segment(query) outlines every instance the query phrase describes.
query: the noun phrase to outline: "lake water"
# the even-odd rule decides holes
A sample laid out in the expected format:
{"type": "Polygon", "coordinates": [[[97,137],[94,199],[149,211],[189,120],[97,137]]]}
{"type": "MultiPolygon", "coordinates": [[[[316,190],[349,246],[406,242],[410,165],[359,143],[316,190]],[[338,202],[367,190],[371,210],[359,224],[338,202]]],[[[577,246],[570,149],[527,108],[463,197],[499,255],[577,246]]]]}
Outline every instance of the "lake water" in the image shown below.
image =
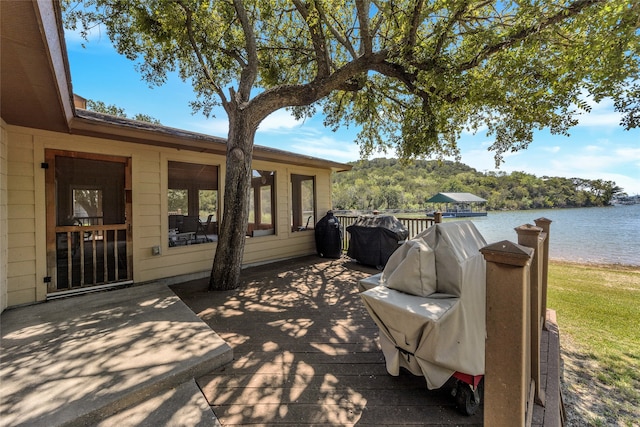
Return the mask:
{"type": "Polygon", "coordinates": [[[517,243],[517,235],[514,228],[524,224],[535,224],[533,220],[544,217],[551,220],[550,231],[550,258],[575,262],[617,264],[640,266],[640,204],[597,208],[553,209],[520,211],[489,212],[487,217],[470,218],[488,243],[504,240],[508,240],[517,243]]]}

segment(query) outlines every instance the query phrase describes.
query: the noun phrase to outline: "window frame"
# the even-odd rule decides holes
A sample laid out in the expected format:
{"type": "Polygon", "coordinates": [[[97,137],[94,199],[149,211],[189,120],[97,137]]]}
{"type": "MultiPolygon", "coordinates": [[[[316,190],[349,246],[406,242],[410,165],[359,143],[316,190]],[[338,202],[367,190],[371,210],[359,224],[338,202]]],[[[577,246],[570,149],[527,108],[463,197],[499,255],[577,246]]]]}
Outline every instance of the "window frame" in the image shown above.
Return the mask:
{"type": "Polygon", "coordinates": [[[291,210],[290,214],[291,222],[291,232],[297,232],[311,230],[315,229],[315,224],[317,217],[317,179],[316,175],[310,175],[291,173],[290,177],[291,193],[291,210]],[[312,188],[311,192],[312,198],[312,215],[308,216],[305,215],[303,196],[303,183],[307,181],[311,181],[312,188]]]}
{"type": "Polygon", "coordinates": [[[276,193],[277,171],[264,169],[252,169],[252,175],[249,194],[248,197],[254,196],[249,201],[249,220],[246,235],[249,237],[258,237],[272,235],[276,235],[277,223],[277,202],[276,193]],[[264,188],[270,188],[270,213],[271,223],[263,223],[262,218],[264,213],[262,199],[264,188]],[[253,221],[251,221],[251,214],[253,214],[253,221]]]}
{"type": "Polygon", "coordinates": [[[168,221],[168,235],[169,247],[217,242],[217,238],[210,236],[217,236],[218,232],[217,222],[219,221],[220,209],[220,166],[215,164],[178,160],[167,160],[167,188],[164,196],[167,208],[166,214],[168,221]],[[200,216],[202,191],[216,191],[214,210],[207,215],[212,217],[211,223],[207,219],[206,223],[200,216]],[[187,212],[178,213],[171,211],[169,204],[169,195],[171,191],[186,191],[187,202],[186,200],[187,212]],[[188,232],[194,232],[190,228],[195,228],[195,235],[182,233],[177,225],[179,223],[181,227],[183,223],[183,219],[185,227],[189,226],[188,232]],[[194,220],[198,224],[192,227],[194,220]],[[172,227],[172,222],[176,222],[175,227],[172,227]],[[210,228],[213,232],[209,233],[210,228]]]}

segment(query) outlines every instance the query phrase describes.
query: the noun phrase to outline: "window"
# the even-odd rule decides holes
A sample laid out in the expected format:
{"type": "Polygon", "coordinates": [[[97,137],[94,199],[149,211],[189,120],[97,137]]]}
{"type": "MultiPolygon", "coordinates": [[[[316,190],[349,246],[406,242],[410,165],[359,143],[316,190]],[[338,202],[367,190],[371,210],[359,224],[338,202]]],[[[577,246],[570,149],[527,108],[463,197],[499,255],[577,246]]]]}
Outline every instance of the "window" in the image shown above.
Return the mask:
{"type": "Polygon", "coordinates": [[[293,232],[308,230],[314,228],[316,216],[315,181],[315,176],[310,176],[291,174],[291,181],[292,207],[292,219],[291,226],[293,232]]]}
{"type": "Polygon", "coordinates": [[[125,167],[123,163],[84,158],[77,158],[61,156],[55,156],[56,178],[56,216],[58,225],[109,225],[125,223],[125,167]]]}
{"type": "Polygon", "coordinates": [[[275,217],[274,213],[275,187],[275,172],[264,170],[252,170],[252,176],[251,185],[249,193],[249,221],[247,231],[247,236],[255,237],[275,234],[275,217]]]}
{"type": "Polygon", "coordinates": [[[73,215],[77,222],[83,225],[102,225],[103,221],[103,212],[102,208],[103,200],[103,194],[102,189],[82,188],[72,188],[73,210],[73,215]]]}
{"type": "Polygon", "coordinates": [[[169,188],[168,193],[168,208],[169,214],[180,214],[180,215],[188,213],[188,191],[184,189],[175,189],[169,188]]]}
{"type": "Polygon", "coordinates": [[[178,246],[205,243],[216,241],[218,232],[218,166],[169,161],[168,166],[168,195],[169,246],[178,246]]]}

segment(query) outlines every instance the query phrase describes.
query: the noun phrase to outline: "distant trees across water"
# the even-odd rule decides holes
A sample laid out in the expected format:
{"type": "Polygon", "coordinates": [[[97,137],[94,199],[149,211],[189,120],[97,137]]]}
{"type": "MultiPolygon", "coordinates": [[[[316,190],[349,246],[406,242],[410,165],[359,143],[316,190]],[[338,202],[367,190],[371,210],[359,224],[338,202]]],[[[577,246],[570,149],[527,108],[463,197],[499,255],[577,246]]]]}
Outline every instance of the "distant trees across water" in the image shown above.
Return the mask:
{"type": "Polygon", "coordinates": [[[412,210],[433,209],[433,205],[425,202],[432,196],[439,192],[468,192],[487,199],[486,208],[490,210],[505,210],[605,206],[609,205],[613,196],[623,192],[613,181],[541,176],[520,172],[492,172],[484,173],[459,162],[417,160],[406,165],[395,159],[380,158],[371,160],[362,160],[350,163],[353,167],[352,171],[333,174],[333,184],[332,188],[333,208],[337,210],[358,210],[391,209],[412,210]]]}

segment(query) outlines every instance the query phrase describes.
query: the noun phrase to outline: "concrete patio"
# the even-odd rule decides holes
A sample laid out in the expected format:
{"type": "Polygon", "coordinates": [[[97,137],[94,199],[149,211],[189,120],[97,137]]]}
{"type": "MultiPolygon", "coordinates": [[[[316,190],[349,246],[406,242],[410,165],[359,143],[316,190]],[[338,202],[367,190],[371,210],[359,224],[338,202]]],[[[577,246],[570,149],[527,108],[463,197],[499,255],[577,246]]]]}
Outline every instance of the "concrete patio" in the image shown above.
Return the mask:
{"type": "MultiPolygon", "coordinates": [[[[423,378],[404,373],[395,378],[386,373],[384,358],[377,345],[378,330],[361,303],[356,281],[377,271],[345,259],[329,260],[312,256],[243,270],[241,289],[223,292],[207,292],[207,278],[168,287],[156,284],[98,293],[11,310],[2,314],[2,338],[0,426],[38,426],[87,425],[114,426],[305,425],[483,425],[483,407],[471,418],[459,413],[447,389],[428,391],[423,378]]],[[[543,335],[546,408],[536,406],[532,425],[559,426],[556,414],[559,402],[557,329],[543,335]]]]}
{"type": "Polygon", "coordinates": [[[216,425],[214,416],[193,379],[229,362],[233,358],[231,348],[204,323],[165,285],[154,284],[86,295],[5,311],[1,317],[0,402],[0,426],[62,426],[109,425],[134,426],[186,425],[209,426],[216,425]]]}

